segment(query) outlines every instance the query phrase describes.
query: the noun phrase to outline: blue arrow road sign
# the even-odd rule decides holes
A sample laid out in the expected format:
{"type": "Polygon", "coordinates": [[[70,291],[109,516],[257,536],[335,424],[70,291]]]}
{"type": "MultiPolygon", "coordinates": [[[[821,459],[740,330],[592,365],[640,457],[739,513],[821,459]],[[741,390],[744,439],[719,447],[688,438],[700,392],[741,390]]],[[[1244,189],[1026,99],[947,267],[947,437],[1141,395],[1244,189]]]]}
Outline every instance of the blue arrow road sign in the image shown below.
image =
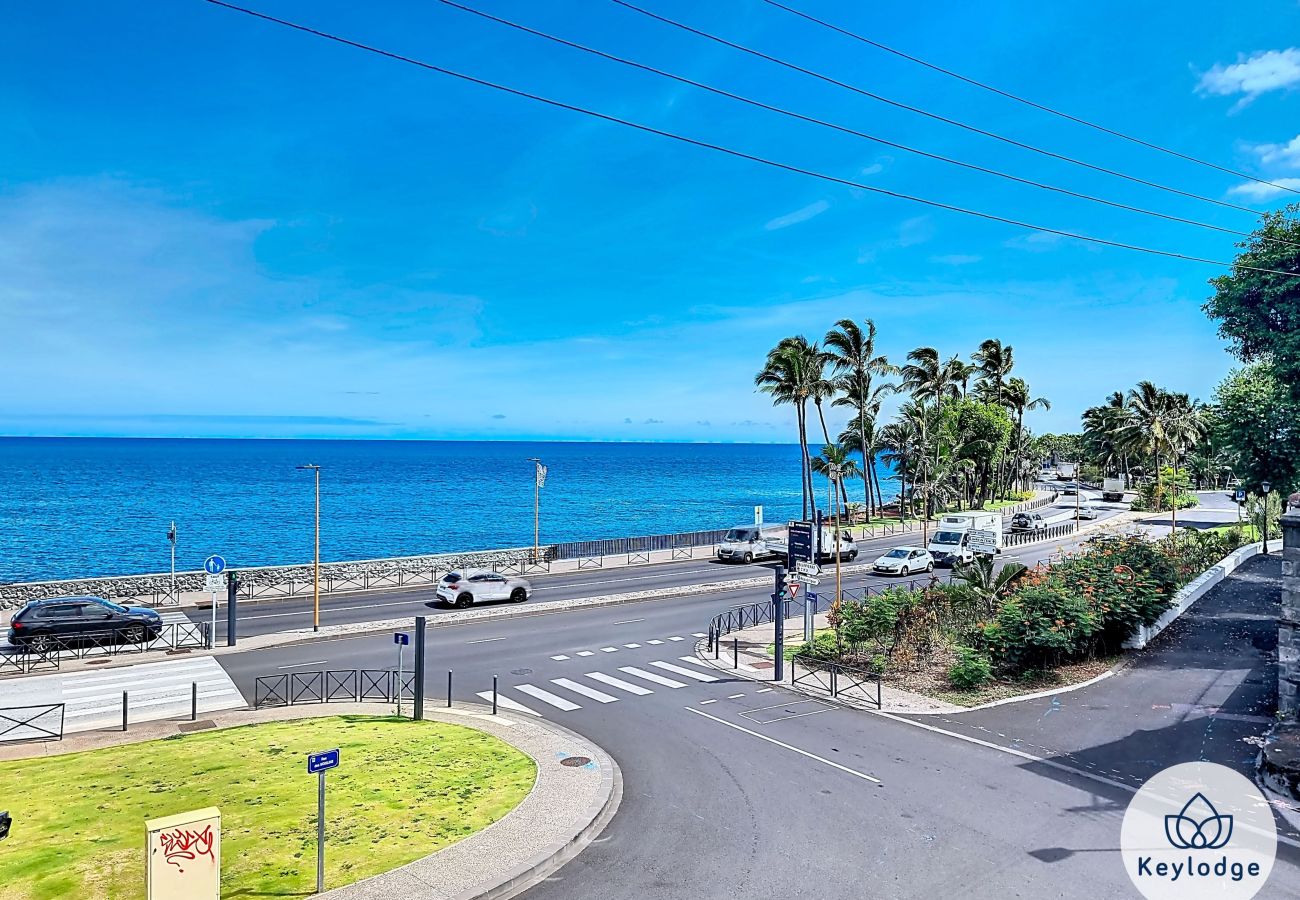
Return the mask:
{"type": "Polygon", "coordinates": [[[399,632],[394,634],[394,644],[405,646],[410,644],[410,635],[407,633],[399,632]]]}
{"type": "Polygon", "coordinates": [[[204,563],[204,569],[207,574],[212,575],[218,575],[222,573],[226,566],[224,558],[218,555],[212,555],[207,558],[204,563]]]}
{"type": "Polygon", "coordinates": [[[309,774],[316,774],[339,766],[340,754],[339,748],[308,755],[307,770],[309,774]]]}

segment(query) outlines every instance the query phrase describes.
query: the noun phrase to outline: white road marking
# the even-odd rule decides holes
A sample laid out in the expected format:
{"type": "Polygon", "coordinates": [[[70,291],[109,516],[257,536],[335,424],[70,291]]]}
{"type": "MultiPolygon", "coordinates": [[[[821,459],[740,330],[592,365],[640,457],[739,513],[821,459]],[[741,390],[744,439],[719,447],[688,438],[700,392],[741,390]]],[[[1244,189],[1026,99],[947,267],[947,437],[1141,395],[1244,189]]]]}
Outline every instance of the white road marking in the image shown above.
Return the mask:
{"type": "Polygon", "coordinates": [[[581,706],[543,689],[530,684],[517,684],[514,688],[563,711],[580,710],[581,706]]]}
{"type": "Polygon", "coordinates": [[[764,688],[755,692],[758,694],[762,694],[771,692],[775,689],[771,688],[764,688]]]}
{"type": "Polygon", "coordinates": [[[761,734],[726,720],[687,706],[688,711],[718,723],[742,732],[760,740],[770,743],[854,776],[878,784],[882,783],[879,779],[820,756],[798,747],[788,744],[766,735],[761,734]]]}
{"type": "Polygon", "coordinates": [[[741,698],[745,696],[743,693],[738,693],[736,694],[730,695],[725,699],[734,699],[741,698]]]}
{"type": "MultiPolygon", "coordinates": [[[[498,694],[497,701],[498,707],[526,713],[540,717],[540,713],[509,698],[498,694]]],[[[475,694],[489,704],[492,702],[492,691],[482,691],[475,694]]]]}
{"type": "Polygon", "coordinates": [[[605,684],[625,691],[634,695],[641,696],[653,693],[653,691],[608,675],[598,672],[584,673],[587,677],[605,684]]]}
{"type": "Polygon", "coordinates": [[[638,649],[641,645],[637,643],[629,643],[622,646],[628,649],[638,649]]]}
{"type": "Polygon", "coordinates": [[[595,654],[591,651],[579,651],[576,655],[580,657],[589,657],[595,654]]]}
{"type": "Polygon", "coordinates": [[[693,633],[692,636],[698,638],[702,638],[707,637],[707,633],[693,633]]]}
{"type": "Polygon", "coordinates": [[[570,657],[562,654],[558,655],[551,656],[551,659],[555,661],[564,661],[570,659],[570,657]]]}
{"type": "Polygon", "coordinates": [[[708,699],[700,701],[700,705],[706,705],[716,703],[716,699],[708,699]]]}
{"type": "Polygon", "coordinates": [[[667,639],[670,641],[676,642],[683,641],[685,638],[678,636],[672,636],[667,639]]]}
{"type": "Polygon", "coordinates": [[[654,639],[647,642],[650,645],[660,645],[664,643],[664,641],[656,639],[654,639]]]}
{"type": "Polygon", "coordinates": [[[681,688],[687,686],[682,682],[676,681],[639,668],[630,667],[620,667],[619,671],[671,688],[681,688]]]}
{"type": "Polygon", "coordinates": [[[478,639],[465,642],[468,644],[478,644],[491,642],[502,641],[506,639],[505,637],[493,637],[495,638],[478,639]]]}
{"type": "Polygon", "coordinates": [[[715,682],[720,680],[713,676],[693,671],[662,661],[652,661],[650,665],[663,670],[692,679],[702,682],[715,682]]]}
{"type": "Polygon", "coordinates": [[[618,698],[598,690],[586,686],[566,678],[551,679],[552,683],[580,694],[601,703],[610,703],[617,702],[618,698]]]}
{"type": "Polygon", "coordinates": [[[681,661],[687,662],[710,670],[711,671],[717,671],[714,667],[708,663],[694,656],[682,656],[677,658],[681,661]]]}
{"type": "Polygon", "coordinates": [[[618,648],[610,646],[612,647],[605,647],[601,648],[601,652],[612,653],[618,651],[618,648]]]}
{"type": "Polygon", "coordinates": [[[301,663],[278,666],[277,669],[282,670],[317,665],[324,665],[328,663],[328,660],[320,660],[316,661],[306,662],[301,663]]]}
{"type": "Polygon", "coordinates": [[[645,617],[629,620],[625,620],[613,623],[615,626],[620,625],[631,624],[640,622],[645,621],[645,617]]]}

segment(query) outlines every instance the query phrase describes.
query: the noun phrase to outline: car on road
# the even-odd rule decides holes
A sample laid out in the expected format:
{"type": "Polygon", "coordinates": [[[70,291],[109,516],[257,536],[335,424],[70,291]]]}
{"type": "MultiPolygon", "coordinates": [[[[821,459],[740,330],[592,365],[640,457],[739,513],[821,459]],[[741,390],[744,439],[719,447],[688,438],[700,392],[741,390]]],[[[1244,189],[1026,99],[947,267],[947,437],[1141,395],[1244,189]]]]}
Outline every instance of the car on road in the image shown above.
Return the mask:
{"type": "Polygon", "coordinates": [[[891,574],[906,576],[918,572],[932,572],[935,566],[934,559],[926,549],[917,547],[898,547],[890,550],[876,560],[872,567],[874,572],[881,574],[891,574]]]}
{"type": "Polygon", "coordinates": [[[1046,518],[1039,512],[1018,512],[1011,518],[1011,529],[1018,532],[1044,530],[1048,524],[1046,518]]]}
{"type": "Polygon", "coordinates": [[[457,608],[465,608],[478,603],[499,601],[520,602],[527,600],[532,590],[530,583],[524,579],[487,570],[469,570],[465,572],[449,572],[439,580],[436,594],[438,599],[457,608]]]}
{"type": "Polygon", "coordinates": [[[110,640],[131,643],[143,643],[157,638],[162,631],[163,623],[158,613],[146,607],[127,607],[96,596],[75,596],[31,601],[11,617],[8,640],[12,646],[37,652],[45,652],[59,647],[99,640],[110,640]]]}

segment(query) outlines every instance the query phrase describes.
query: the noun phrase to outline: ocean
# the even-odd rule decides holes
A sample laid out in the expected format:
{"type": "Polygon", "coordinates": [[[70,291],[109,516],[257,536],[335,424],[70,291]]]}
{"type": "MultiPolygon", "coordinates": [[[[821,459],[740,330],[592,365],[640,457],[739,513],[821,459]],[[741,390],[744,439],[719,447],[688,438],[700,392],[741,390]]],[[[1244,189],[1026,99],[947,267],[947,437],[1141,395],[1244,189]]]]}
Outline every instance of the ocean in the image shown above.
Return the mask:
{"type": "MultiPolygon", "coordinates": [[[[549,472],[541,494],[541,543],[723,528],[752,521],[753,506],[762,504],[766,521],[784,521],[800,514],[798,445],[298,440],[215,440],[71,438],[0,438],[0,581],[24,581],[168,571],[168,525],[177,522],[177,570],[197,570],[208,555],[219,552],[232,567],[300,563],[313,557],[313,474],[294,467],[310,463],[321,465],[321,556],[330,561],[532,545],[534,468],[528,457],[541,457],[549,472]]],[[[847,485],[851,501],[861,499],[861,481],[847,485]]]]}

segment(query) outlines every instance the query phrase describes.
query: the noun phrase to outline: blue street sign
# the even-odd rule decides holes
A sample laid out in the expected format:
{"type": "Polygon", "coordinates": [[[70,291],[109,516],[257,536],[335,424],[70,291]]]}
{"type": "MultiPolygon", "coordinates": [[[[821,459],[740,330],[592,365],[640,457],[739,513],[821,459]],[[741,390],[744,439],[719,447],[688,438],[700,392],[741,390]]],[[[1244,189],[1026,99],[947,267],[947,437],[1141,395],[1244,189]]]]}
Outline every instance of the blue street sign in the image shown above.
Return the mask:
{"type": "Polygon", "coordinates": [[[813,557],[813,531],[812,524],[807,522],[791,522],[788,527],[788,547],[791,562],[811,561],[813,557]]]}
{"type": "Polygon", "coordinates": [[[222,573],[226,567],[226,563],[223,557],[218,555],[212,555],[207,558],[204,563],[204,571],[210,575],[218,575],[222,573]]]}
{"type": "Polygon", "coordinates": [[[339,766],[340,754],[339,748],[317,753],[309,754],[307,760],[307,770],[309,774],[316,774],[339,766]]]}
{"type": "Polygon", "coordinates": [[[1244,501],[1246,496],[1244,489],[1237,489],[1235,493],[1235,500],[1240,503],[1244,501]]]}
{"type": "Polygon", "coordinates": [[[403,646],[409,645],[410,641],[410,637],[409,633],[399,632],[394,634],[394,643],[403,646]]]}

